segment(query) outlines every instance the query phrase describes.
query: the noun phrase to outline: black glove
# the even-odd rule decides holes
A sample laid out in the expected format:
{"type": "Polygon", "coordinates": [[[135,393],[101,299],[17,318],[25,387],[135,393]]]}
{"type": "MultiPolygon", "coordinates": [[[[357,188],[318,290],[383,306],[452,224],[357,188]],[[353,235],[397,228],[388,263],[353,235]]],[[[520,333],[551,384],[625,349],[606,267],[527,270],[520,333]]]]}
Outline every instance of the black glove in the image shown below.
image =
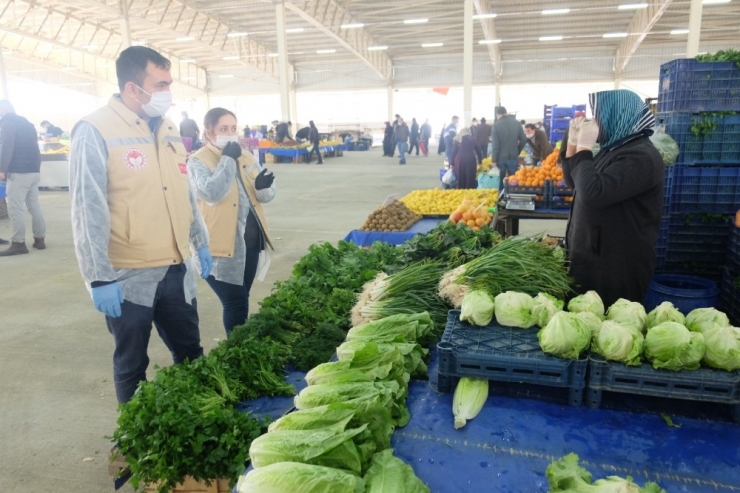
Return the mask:
{"type": "Polygon", "coordinates": [[[234,142],[228,142],[224,147],[222,151],[222,155],[230,157],[236,161],[237,161],[242,154],[242,150],[239,144],[234,142]]]}
{"type": "Polygon", "coordinates": [[[255,189],[260,190],[268,188],[273,184],[274,180],[274,176],[272,173],[268,174],[268,169],[263,169],[260,173],[255,180],[255,189]]]}

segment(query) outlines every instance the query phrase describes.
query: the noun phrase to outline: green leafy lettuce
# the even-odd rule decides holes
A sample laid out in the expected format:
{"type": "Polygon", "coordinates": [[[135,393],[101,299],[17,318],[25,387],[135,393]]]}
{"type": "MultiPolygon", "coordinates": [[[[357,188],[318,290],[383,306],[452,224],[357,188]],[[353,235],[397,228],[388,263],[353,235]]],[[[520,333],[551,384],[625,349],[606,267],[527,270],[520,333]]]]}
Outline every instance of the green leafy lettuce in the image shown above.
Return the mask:
{"type": "Polygon", "coordinates": [[[489,387],[489,383],[487,379],[482,379],[463,377],[459,381],[455,390],[453,398],[453,406],[454,424],[455,430],[465,426],[466,422],[476,417],[484,405],[488,397],[489,387]]]}
{"type": "Polygon", "coordinates": [[[581,352],[585,351],[589,347],[591,340],[591,332],[588,326],[578,318],[576,314],[565,312],[557,312],[553,316],[548,324],[538,332],[538,337],[542,350],[546,353],[563,358],[567,358],[578,359],[581,352]]]}
{"type": "Polygon", "coordinates": [[[654,368],[677,371],[698,369],[705,352],[705,342],[703,334],[698,332],[691,332],[683,325],[673,322],[665,322],[648,330],[645,340],[644,347],[646,358],[651,361],[654,368]]]}
{"type": "Polygon", "coordinates": [[[646,328],[647,314],[643,306],[639,303],[620,298],[608,309],[607,315],[607,319],[625,325],[629,325],[644,333],[646,328]]]}
{"type": "Polygon", "coordinates": [[[726,314],[713,308],[700,308],[692,311],[686,316],[686,321],[685,325],[690,331],[697,332],[703,332],[715,325],[724,326],[729,326],[730,322],[726,314]]]}
{"type": "Polygon", "coordinates": [[[564,302],[551,295],[544,293],[539,293],[533,300],[532,315],[536,320],[535,324],[541,327],[547,326],[547,324],[555,313],[562,310],[564,306],[564,302]]]}
{"type": "Polygon", "coordinates": [[[240,477],[237,486],[237,493],[284,493],[288,492],[315,493],[365,493],[365,483],[360,477],[349,472],[339,469],[296,462],[279,462],[267,466],[254,469],[244,476],[240,477]]]}
{"type": "Polygon", "coordinates": [[[549,484],[551,493],[666,493],[658,484],[650,482],[641,487],[632,481],[632,477],[623,478],[615,476],[610,476],[592,483],[592,477],[591,473],[579,465],[579,458],[575,453],[571,453],[558,460],[553,462],[546,468],[546,474],[549,484]]]}
{"type": "Polygon", "coordinates": [[[365,493],[429,493],[430,489],[416,476],[412,468],[407,464],[401,460],[393,456],[392,450],[388,449],[373,455],[372,464],[364,477],[366,485],[365,493]]]}
{"type": "Polygon", "coordinates": [[[740,329],[730,326],[721,326],[714,324],[713,326],[703,331],[706,347],[706,351],[704,355],[703,362],[708,366],[719,369],[730,371],[740,369],[740,329]]]}
{"type": "Polygon", "coordinates": [[[685,325],[686,320],[684,316],[672,303],[666,301],[655,307],[648,315],[646,325],[648,329],[664,322],[674,322],[685,325]]]}
{"type": "Polygon", "coordinates": [[[598,294],[594,291],[588,291],[585,293],[575,297],[568,302],[568,312],[578,313],[587,311],[592,313],[602,320],[605,320],[605,308],[603,302],[598,294]]]}
{"type": "Polygon", "coordinates": [[[644,337],[642,333],[632,326],[620,324],[616,322],[607,320],[603,322],[596,336],[593,341],[592,348],[595,352],[602,355],[605,359],[615,361],[621,362],[627,365],[639,365],[641,356],[643,349],[644,337]]]}
{"type": "Polygon", "coordinates": [[[494,308],[494,300],[489,294],[481,290],[473,290],[464,296],[461,306],[460,320],[479,326],[485,326],[489,324],[493,318],[494,308]]]}
{"type": "Polygon", "coordinates": [[[500,294],[495,297],[495,313],[497,322],[502,325],[512,327],[529,328],[535,325],[536,321],[532,314],[532,310],[534,303],[533,299],[529,294],[511,291],[507,291],[500,294]]]}

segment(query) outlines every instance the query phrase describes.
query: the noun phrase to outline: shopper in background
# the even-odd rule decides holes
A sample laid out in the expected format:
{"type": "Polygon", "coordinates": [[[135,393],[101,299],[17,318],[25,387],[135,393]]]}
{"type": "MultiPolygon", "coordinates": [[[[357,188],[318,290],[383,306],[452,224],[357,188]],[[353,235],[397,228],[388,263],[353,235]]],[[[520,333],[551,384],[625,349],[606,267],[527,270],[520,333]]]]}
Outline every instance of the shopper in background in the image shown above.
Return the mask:
{"type": "Polygon", "coordinates": [[[295,138],[297,142],[301,142],[305,141],[309,139],[310,127],[303,127],[296,132],[295,137],[295,138]]]}
{"type": "Polygon", "coordinates": [[[391,158],[395,154],[396,146],[397,148],[396,131],[397,127],[400,116],[399,114],[395,114],[394,116],[394,120],[392,123],[392,127],[393,131],[392,136],[392,151],[391,158]]]}
{"type": "Polygon", "coordinates": [[[529,144],[532,150],[532,156],[535,163],[542,161],[553,152],[553,150],[544,131],[536,128],[535,124],[526,124],[524,130],[525,135],[527,139],[527,144],[529,144]]]}
{"type": "Polygon", "coordinates": [[[40,123],[40,125],[44,130],[44,137],[51,138],[59,137],[65,132],[59,127],[54,125],[47,120],[45,120],[40,123]]]}
{"type": "Polygon", "coordinates": [[[441,131],[439,136],[438,149],[438,155],[440,155],[446,152],[445,144],[445,140],[444,136],[447,126],[448,125],[444,124],[441,131]]]}
{"type": "Polygon", "coordinates": [[[664,198],[664,162],[649,138],[656,121],[647,106],[635,92],[624,90],[609,90],[590,94],[589,99],[594,120],[586,120],[582,117],[573,119],[568,130],[567,149],[561,149],[564,177],[567,184],[576,189],[566,232],[566,242],[570,263],[570,274],[574,280],[576,294],[595,289],[608,307],[620,298],[642,303],[647,292],[655,265],[655,243],[658,239],[664,198]],[[595,157],[591,151],[596,143],[600,144],[600,150],[595,157]]]}
{"type": "Polygon", "coordinates": [[[199,138],[200,134],[200,130],[197,124],[194,120],[189,117],[187,112],[183,111],[180,116],[182,117],[179,129],[180,136],[183,137],[190,138],[192,143],[192,149],[195,150],[199,148],[200,146],[199,138]]]}
{"type": "Polygon", "coordinates": [[[404,165],[406,164],[406,153],[408,149],[408,144],[410,132],[408,125],[404,122],[403,118],[399,116],[397,120],[396,129],[394,134],[395,140],[397,144],[399,152],[399,164],[404,165]]]}
{"type": "Polygon", "coordinates": [[[70,187],[73,234],[76,253],[82,276],[91,293],[95,308],[105,314],[108,329],[114,338],[114,382],[119,403],[125,403],[132,397],[140,381],[145,380],[148,363],[147,349],[153,323],[176,363],[202,356],[191,250],[196,252],[203,279],[210,275],[212,259],[208,249],[208,234],[187,176],[186,151],[175,124],[164,117],[172,102],[170,61],[149,47],[135,46],[123,50],[115,63],[120,93],[112,96],[106,106],[83,118],[72,131],[70,161],[70,187]]]}
{"type": "Polygon", "coordinates": [[[41,250],[45,249],[45,236],[46,228],[39,201],[38,185],[40,178],[40,167],[41,161],[36,128],[25,118],[16,114],[13,106],[9,100],[0,100],[0,181],[6,181],[7,207],[13,230],[10,247],[0,252],[0,256],[11,256],[29,253],[26,243],[25,209],[27,208],[32,217],[33,247],[41,250]]]}
{"type": "Polygon", "coordinates": [[[275,137],[277,143],[282,143],[286,140],[293,140],[293,138],[290,134],[290,130],[289,128],[293,123],[289,121],[285,122],[278,122],[274,121],[273,124],[277,126],[275,126],[275,137]]]}
{"type": "Polygon", "coordinates": [[[497,119],[493,126],[492,133],[492,165],[497,166],[500,172],[500,177],[499,190],[503,190],[503,184],[504,178],[508,175],[513,175],[517,170],[519,166],[518,157],[526,143],[526,137],[524,133],[522,125],[517,121],[513,115],[508,115],[505,107],[500,106],[496,108],[496,115],[497,119]]]}
{"type": "Polygon", "coordinates": [[[420,146],[424,157],[428,157],[429,147],[429,142],[431,135],[432,130],[427,118],[420,128],[420,146]]]}
{"type": "Polygon", "coordinates": [[[316,153],[317,157],[317,164],[323,164],[322,154],[320,148],[320,134],[316,126],[312,120],[309,123],[309,132],[308,139],[312,146],[308,155],[307,159],[307,163],[310,164],[313,154],[316,153]]]}
{"type": "Polygon", "coordinates": [[[456,137],[458,131],[457,126],[459,121],[459,117],[453,116],[450,124],[448,124],[443,133],[444,144],[447,160],[450,165],[452,164],[451,156],[453,145],[454,138],[456,137]]]}
{"type": "Polygon", "coordinates": [[[473,189],[477,188],[477,166],[482,160],[482,156],[468,128],[462,128],[453,141],[453,149],[451,155],[451,165],[456,177],[455,188],[462,189],[473,189]]]}
{"type": "Polygon", "coordinates": [[[392,138],[393,140],[393,128],[390,122],[386,120],[385,124],[383,142],[383,157],[393,157],[392,138]]]}
{"type": "Polygon", "coordinates": [[[476,128],[476,137],[475,135],[476,145],[478,146],[481,156],[485,157],[488,156],[488,147],[491,137],[492,126],[488,125],[484,117],[480,119],[480,124],[476,128]]]}
{"type": "Polygon", "coordinates": [[[265,249],[266,245],[272,246],[267,230],[267,223],[261,204],[271,201],[275,196],[274,175],[259,165],[250,152],[242,153],[237,136],[237,119],[233,112],[223,108],[212,108],[204,117],[204,134],[207,144],[188,159],[188,170],[191,183],[196,192],[200,209],[207,226],[210,238],[210,250],[214,256],[212,274],[205,279],[219,299],[223,307],[223,323],[227,337],[235,327],[244,324],[248,316],[250,290],[258,271],[261,257],[263,267],[260,279],[264,278],[269,261],[265,249]]]}
{"type": "Polygon", "coordinates": [[[412,123],[410,129],[410,146],[408,152],[410,156],[413,151],[416,147],[416,156],[420,155],[419,154],[419,126],[415,118],[412,118],[412,123]]]}

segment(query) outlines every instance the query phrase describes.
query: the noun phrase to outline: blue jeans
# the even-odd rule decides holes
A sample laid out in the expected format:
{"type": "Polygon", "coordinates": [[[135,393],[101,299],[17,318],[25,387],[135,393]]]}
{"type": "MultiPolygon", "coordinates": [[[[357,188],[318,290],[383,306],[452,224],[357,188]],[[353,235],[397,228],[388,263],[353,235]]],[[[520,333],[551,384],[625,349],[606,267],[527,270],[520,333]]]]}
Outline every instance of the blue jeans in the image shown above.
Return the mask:
{"type": "Polygon", "coordinates": [[[406,157],[405,155],[408,150],[408,143],[406,142],[398,142],[397,145],[398,146],[400,163],[402,164],[406,164],[406,157]]]}
{"type": "Polygon", "coordinates": [[[510,176],[514,174],[518,170],[519,166],[518,159],[511,159],[505,160],[496,163],[500,172],[499,191],[503,190],[504,184],[504,180],[505,176],[510,176]]]}
{"type": "Polygon", "coordinates": [[[318,160],[318,164],[323,164],[323,162],[320,148],[318,142],[311,147],[311,148],[307,157],[307,161],[309,164],[314,153],[316,153],[318,160]]]}
{"type": "Polygon", "coordinates": [[[233,328],[244,324],[248,317],[249,295],[256,273],[259,260],[260,248],[247,248],[245,266],[243,276],[243,285],[237,285],[216,280],[213,275],[209,276],[206,281],[213,290],[222,304],[223,310],[222,321],[228,338],[233,328]]]}
{"type": "Polygon", "coordinates": [[[139,383],[146,380],[146,372],[149,361],[147,350],[153,323],[163,341],[172,354],[174,363],[178,364],[187,359],[192,360],[202,356],[203,349],[200,343],[199,324],[196,299],[186,302],[183,287],[186,268],[183,263],[169,268],[164,278],[157,286],[154,302],[152,308],[125,301],[121,304],[122,315],[117,318],[106,317],[106,323],[115,340],[114,361],[114,381],[118,403],[125,403],[133,396],[139,383]]]}

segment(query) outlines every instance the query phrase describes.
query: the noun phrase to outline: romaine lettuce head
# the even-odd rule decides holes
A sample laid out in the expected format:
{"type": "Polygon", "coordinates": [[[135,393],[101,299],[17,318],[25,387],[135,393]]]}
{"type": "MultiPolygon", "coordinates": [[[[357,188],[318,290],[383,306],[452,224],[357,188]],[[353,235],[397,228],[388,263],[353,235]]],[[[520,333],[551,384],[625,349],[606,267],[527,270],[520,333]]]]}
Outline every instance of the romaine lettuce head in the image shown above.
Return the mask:
{"type": "Polygon", "coordinates": [[[465,321],[478,326],[485,326],[489,324],[493,318],[494,308],[494,300],[487,292],[480,290],[474,290],[465,295],[462,301],[461,308],[460,320],[465,321]]]}
{"type": "Polygon", "coordinates": [[[626,325],[630,325],[644,333],[646,327],[647,315],[643,306],[639,303],[620,298],[608,309],[607,315],[607,319],[626,325]]]}
{"type": "Polygon", "coordinates": [[[557,312],[553,316],[548,324],[538,332],[538,337],[541,347],[544,352],[558,357],[578,359],[581,353],[589,347],[591,340],[591,332],[588,326],[578,318],[576,314],[565,312],[557,312]]]}
{"type": "Polygon", "coordinates": [[[495,301],[495,313],[497,322],[502,325],[511,327],[530,328],[536,323],[531,313],[533,306],[533,299],[529,294],[511,291],[507,291],[496,296],[495,301]]]}
{"type": "Polygon", "coordinates": [[[546,476],[552,493],[667,493],[655,483],[650,482],[641,487],[632,481],[632,477],[623,478],[615,476],[610,476],[592,483],[592,477],[591,473],[579,465],[579,459],[576,454],[571,453],[558,460],[553,462],[546,468],[546,476]]]}
{"type": "Polygon", "coordinates": [[[716,324],[702,332],[705,340],[706,350],[703,361],[708,366],[719,369],[730,371],[740,369],[740,329],[732,326],[720,326],[716,324]]]}
{"type": "Polygon", "coordinates": [[[430,489],[416,476],[411,466],[410,466],[400,459],[394,457],[391,448],[375,454],[372,459],[372,464],[364,477],[366,485],[366,493],[429,493],[430,489]]]}
{"type": "Polygon", "coordinates": [[[564,305],[563,301],[558,299],[553,296],[546,293],[539,293],[533,300],[532,314],[536,321],[536,325],[543,327],[547,325],[547,324],[555,313],[562,310],[564,305]]]}
{"type": "Polygon", "coordinates": [[[692,311],[686,316],[686,326],[690,331],[699,332],[703,332],[707,329],[711,328],[715,325],[723,326],[727,326],[731,325],[729,320],[726,314],[713,308],[700,308],[692,311]]]}
{"type": "Polygon", "coordinates": [[[683,325],[673,322],[665,322],[648,330],[645,340],[644,349],[646,358],[652,362],[654,369],[665,369],[677,371],[698,369],[705,352],[704,336],[697,332],[691,332],[683,325]]]}
{"type": "Polygon", "coordinates": [[[237,493],[284,493],[289,492],[314,493],[365,493],[365,483],[359,476],[340,469],[294,462],[279,462],[270,465],[252,470],[246,475],[239,478],[237,485],[237,493]]]}
{"type": "Polygon", "coordinates": [[[597,316],[603,321],[605,318],[605,308],[602,300],[596,291],[588,291],[585,293],[575,297],[568,302],[568,311],[570,312],[577,313],[587,311],[592,313],[597,316]]]}
{"type": "Polygon", "coordinates": [[[458,429],[464,426],[468,420],[470,420],[477,416],[487,400],[489,392],[489,383],[487,379],[480,379],[476,378],[462,377],[458,383],[453,396],[454,429],[458,429]]]}
{"type": "Polygon", "coordinates": [[[654,308],[648,315],[646,325],[648,329],[664,322],[674,322],[685,325],[686,319],[676,307],[670,302],[666,301],[654,308]]]}
{"type": "Polygon", "coordinates": [[[579,312],[573,314],[588,326],[591,332],[592,340],[596,338],[603,322],[603,320],[593,313],[588,311],[579,312]]]}
{"type": "Polygon", "coordinates": [[[621,362],[627,365],[639,365],[643,347],[644,338],[643,334],[632,326],[623,325],[616,322],[607,320],[603,322],[596,337],[593,342],[592,349],[606,359],[621,362]]]}

